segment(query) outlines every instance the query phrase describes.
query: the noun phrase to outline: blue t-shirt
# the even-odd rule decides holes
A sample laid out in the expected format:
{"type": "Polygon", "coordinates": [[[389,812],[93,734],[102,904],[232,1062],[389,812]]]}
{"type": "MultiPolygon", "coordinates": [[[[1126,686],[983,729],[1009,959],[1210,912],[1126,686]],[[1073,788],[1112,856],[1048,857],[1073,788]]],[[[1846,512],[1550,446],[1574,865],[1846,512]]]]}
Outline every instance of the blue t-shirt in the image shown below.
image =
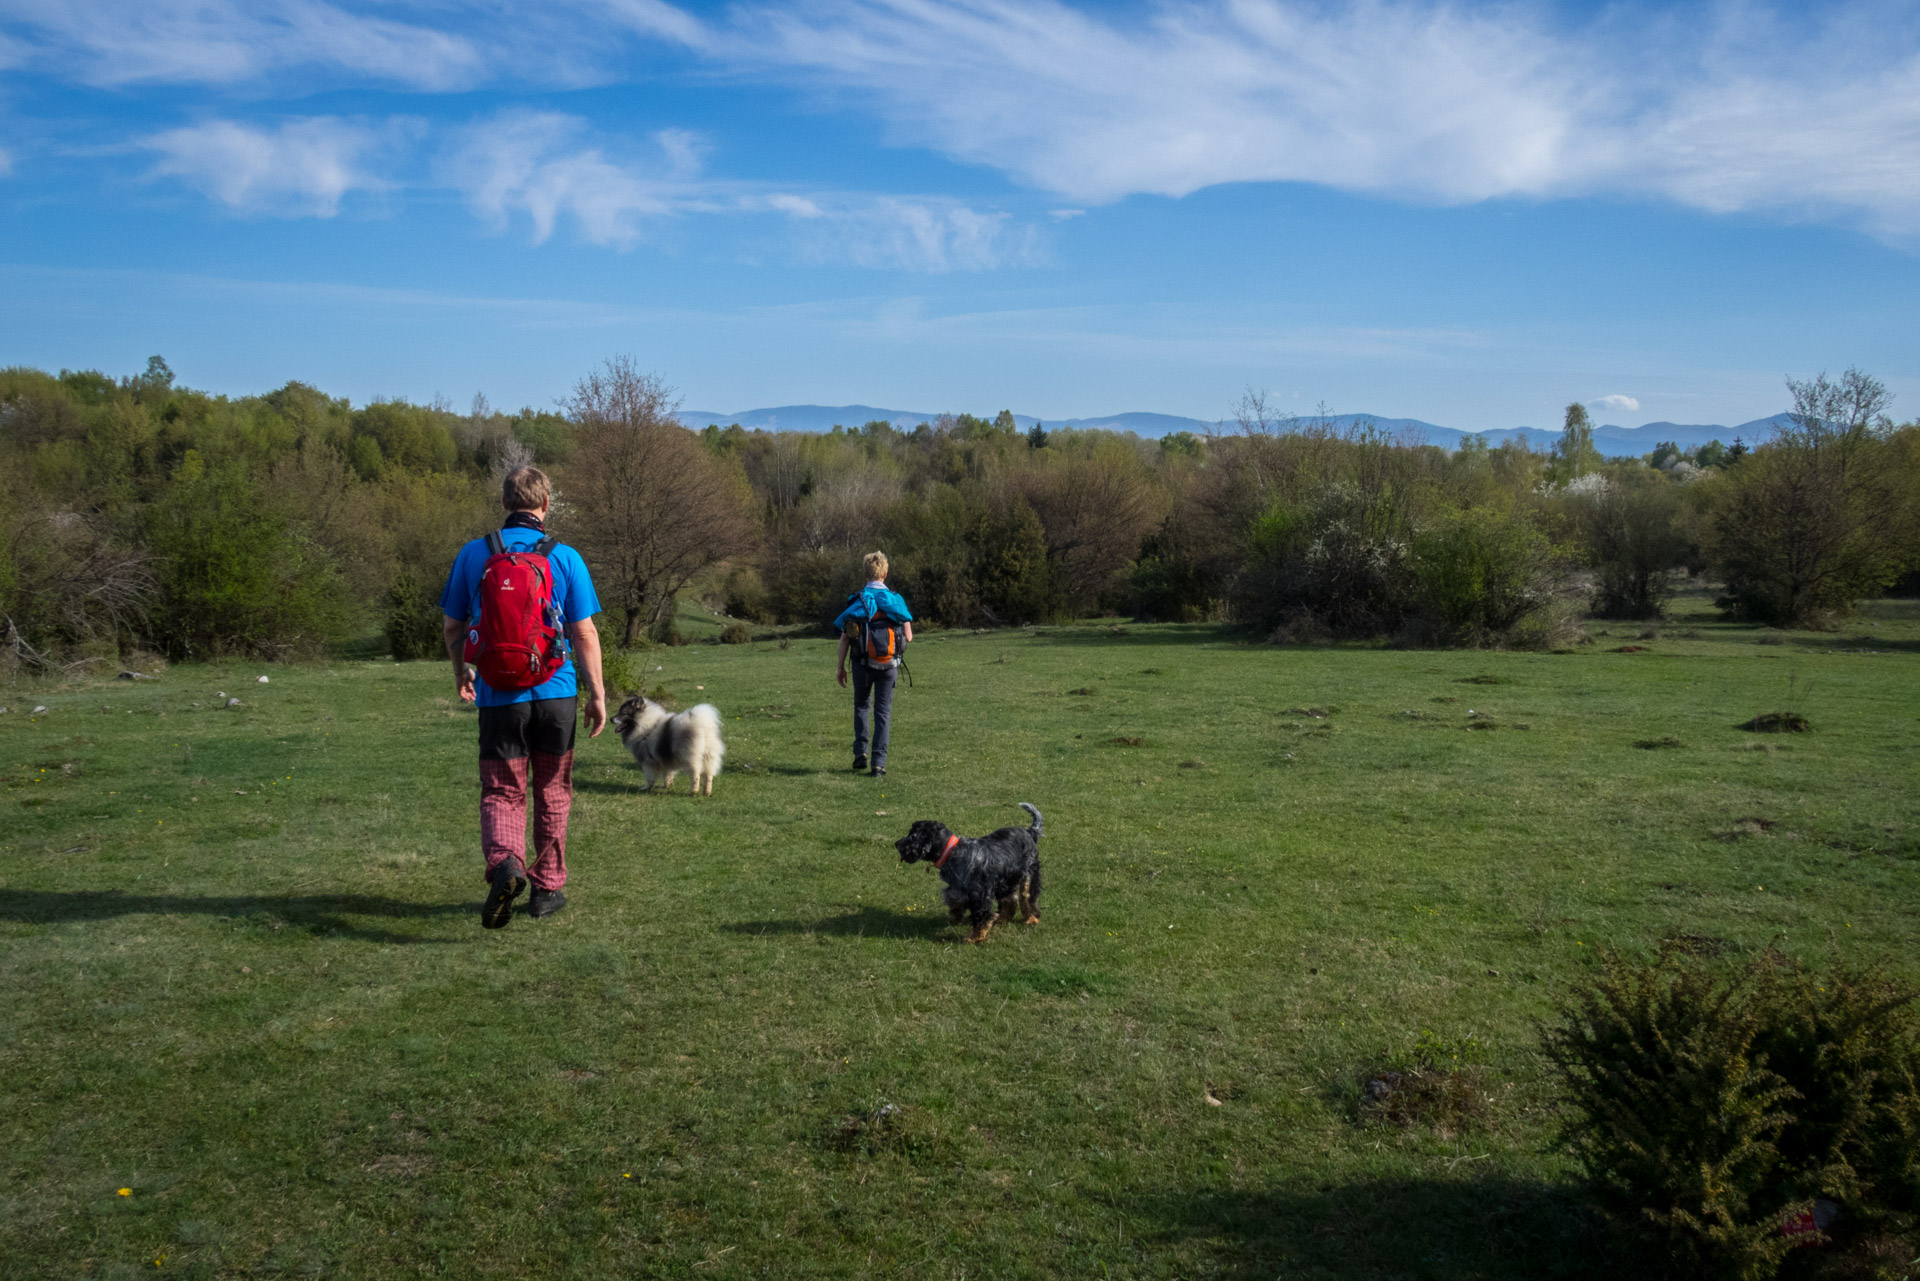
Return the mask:
{"type": "MultiPolygon", "coordinates": [[[[565,624],[569,625],[593,617],[601,608],[585,562],[571,546],[555,545],[548,557],[554,573],[553,600],[565,624]]],[[[466,543],[457,555],[440,602],[443,613],[470,626],[480,613],[479,586],[490,553],[483,538],[466,543]]],[[[527,690],[495,691],[476,675],[475,688],[477,706],[494,707],[529,701],[574,697],[579,686],[571,655],[549,681],[527,690]]],[[[507,550],[520,550],[532,547],[546,536],[541,530],[525,527],[502,529],[500,536],[507,550]]]]}
{"type": "Polygon", "coordinates": [[[887,588],[884,583],[875,581],[867,584],[834,621],[833,625],[836,630],[843,630],[848,619],[866,619],[882,612],[896,621],[911,622],[913,617],[903,597],[887,588]]]}

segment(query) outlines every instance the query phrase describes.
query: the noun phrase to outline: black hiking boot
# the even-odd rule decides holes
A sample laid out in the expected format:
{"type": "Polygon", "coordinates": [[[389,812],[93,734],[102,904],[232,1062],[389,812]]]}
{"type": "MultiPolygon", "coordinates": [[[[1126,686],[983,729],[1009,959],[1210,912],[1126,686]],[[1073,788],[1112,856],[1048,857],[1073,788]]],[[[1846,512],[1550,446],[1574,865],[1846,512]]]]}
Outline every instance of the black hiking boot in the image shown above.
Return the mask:
{"type": "Polygon", "coordinates": [[[560,889],[548,890],[536,887],[532,890],[526,911],[529,916],[536,919],[550,916],[565,906],[567,899],[560,889]]]}
{"type": "Polygon", "coordinates": [[[506,926],[511,921],[513,901],[528,887],[523,863],[519,859],[508,858],[496,866],[490,876],[491,888],[481,910],[481,921],[484,928],[497,929],[506,926]]]}
{"type": "Polygon", "coordinates": [[[868,770],[868,761],[867,757],[860,755],[856,755],[853,760],[852,767],[852,771],[857,773],[868,770]]]}
{"type": "Polygon", "coordinates": [[[877,778],[886,776],[886,769],[884,765],[875,765],[871,771],[871,776],[877,778]]]}

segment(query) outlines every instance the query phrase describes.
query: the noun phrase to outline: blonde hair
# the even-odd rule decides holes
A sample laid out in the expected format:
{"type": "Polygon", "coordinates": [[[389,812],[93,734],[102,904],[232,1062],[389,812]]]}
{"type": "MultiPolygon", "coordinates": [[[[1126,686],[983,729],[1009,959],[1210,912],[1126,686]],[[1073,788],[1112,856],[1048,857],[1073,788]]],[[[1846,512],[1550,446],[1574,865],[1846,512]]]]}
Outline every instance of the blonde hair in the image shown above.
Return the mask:
{"type": "Polygon", "coordinates": [[[873,551],[863,556],[863,566],[869,581],[882,580],[886,577],[889,569],[888,559],[884,553],[879,551],[873,551]]]}
{"type": "Polygon", "coordinates": [[[551,495],[550,483],[544,472],[534,466],[523,466],[506,473],[502,483],[502,503],[508,511],[535,511],[547,506],[551,495]]]}

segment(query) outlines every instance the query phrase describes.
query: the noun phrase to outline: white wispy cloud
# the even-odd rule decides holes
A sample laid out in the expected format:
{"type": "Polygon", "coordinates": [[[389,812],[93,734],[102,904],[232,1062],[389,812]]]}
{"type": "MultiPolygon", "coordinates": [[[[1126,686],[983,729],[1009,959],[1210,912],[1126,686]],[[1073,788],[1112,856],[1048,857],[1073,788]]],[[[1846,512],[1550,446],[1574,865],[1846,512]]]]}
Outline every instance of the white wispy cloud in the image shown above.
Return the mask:
{"type": "Polygon", "coordinates": [[[332,117],[307,117],[270,127],[217,120],[151,135],[140,142],[141,147],[159,154],[151,176],[177,178],[239,212],[326,217],[337,215],[343,198],[354,190],[379,191],[391,185],[380,173],[386,159],[419,130],[416,122],[401,117],[378,123],[332,117]]]}
{"type": "Polygon", "coordinates": [[[704,43],[711,55],[863,105],[886,121],[895,139],[998,168],[1030,186],[1091,203],[1147,192],[1177,197],[1219,182],[1300,181],[1368,194],[1441,202],[1601,194],[1663,198],[1714,212],[1750,210],[1852,221],[1894,236],[1920,232],[1920,33],[1907,6],[1859,0],[1792,21],[1740,0],[1672,16],[1610,13],[1579,30],[1556,26],[1546,8],[1506,5],[1475,8],[1433,0],[1374,0],[1334,7],[1289,0],[1165,0],[1149,9],[1106,13],[1046,0],[823,0],[803,6],[749,6],[704,43]]]}
{"type": "Polygon", "coordinates": [[[1621,394],[1609,394],[1587,402],[1589,407],[1618,412],[1635,412],[1641,408],[1640,402],[1633,396],[1621,394]]]}
{"type": "Polygon", "coordinates": [[[439,169],[443,182],[464,192],[476,214],[502,229],[518,214],[529,218],[536,244],[550,239],[562,218],[571,217],[583,241],[626,249],[641,239],[644,220],[670,215],[694,205],[698,193],[687,181],[698,162],[691,135],[655,136],[661,157],[651,173],[636,163],[610,160],[601,147],[588,143],[586,121],[559,113],[514,112],[471,126],[439,169]]]}
{"type": "MultiPolygon", "coordinates": [[[[709,15],[659,0],[0,0],[0,57],[56,78],[119,86],[151,82],[216,85],[386,82],[421,91],[629,80],[657,73],[663,53],[695,59],[718,76],[776,82],[881,121],[892,140],[994,168],[1075,208],[1143,193],[1177,197],[1219,183],[1285,181],[1427,203],[1590,196],[1667,200],[1705,211],[1847,222],[1896,239],[1920,236],[1920,32],[1910,0],[1840,0],[1797,13],[1753,0],[1712,0],[1683,7],[1609,6],[1582,20],[1546,3],[1463,3],[1458,0],[1156,0],[1109,8],[1057,0],[747,0],[709,15]]],[[[632,163],[578,152],[498,200],[547,223],[576,214],[605,243],[630,243],[659,194],[652,170],[637,186],[620,178],[632,163]]],[[[682,173],[698,168],[698,150],[679,160],[682,173]]]]}
{"type": "Polygon", "coordinates": [[[1002,211],[978,211],[962,202],[941,198],[837,193],[780,194],[742,197],[741,207],[748,212],[762,207],[792,219],[801,257],[814,262],[849,263],[860,267],[934,273],[983,271],[1041,262],[1045,252],[1037,230],[1002,211]]]}
{"type": "Polygon", "coordinates": [[[145,82],[226,85],[299,68],[388,82],[425,90],[455,89],[472,84],[488,62],[483,52],[453,24],[446,30],[433,25],[450,15],[421,5],[421,21],[409,22],[316,0],[0,0],[0,22],[13,29],[16,62],[45,68],[88,84],[122,86],[145,82]]]}
{"type": "Polygon", "coordinates": [[[529,221],[535,243],[545,242],[568,220],[585,243],[626,249],[646,238],[650,226],[672,218],[777,216],[791,231],[790,250],[804,260],[923,272],[975,271],[1034,262],[1040,253],[1035,231],[1000,211],[980,211],[956,200],[871,193],[767,191],[754,184],[706,178],[702,172],[706,141],[685,130],[660,131],[639,147],[614,145],[598,138],[584,118],[557,113],[511,112],[470,126],[436,169],[440,182],[463,192],[477,215],[502,230],[520,216],[529,221]]]}

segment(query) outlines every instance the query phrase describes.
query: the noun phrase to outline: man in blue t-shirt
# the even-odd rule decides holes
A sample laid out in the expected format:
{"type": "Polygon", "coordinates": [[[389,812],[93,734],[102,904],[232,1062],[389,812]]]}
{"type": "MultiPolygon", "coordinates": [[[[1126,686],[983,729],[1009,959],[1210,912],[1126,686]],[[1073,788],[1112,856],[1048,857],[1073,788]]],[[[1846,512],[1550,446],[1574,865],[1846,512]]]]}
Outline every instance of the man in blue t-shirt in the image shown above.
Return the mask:
{"type": "Polygon", "coordinates": [[[901,625],[903,641],[912,642],[911,613],[902,597],[885,586],[889,565],[885,554],[875,550],[862,559],[869,582],[833,623],[842,633],[838,656],[838,683],[844,688],[848,683],[847,659],[850,648],[855,651],[853,668],[854,720],[853,770],[857,772],[869,769],[867,706],[870,695],[873,707],[873,730],[871,744],[871,776],[885,776],[890,738],[890,710],[900,664],[899,656],[877,664],[854,641],[864,621],[881,615],[901,625]]]}
{"type": "MultiPolygon", "coordinates": [[[[544,918],[564,906],[566,824],[572,797],[571,773],[578,694],[577,666],[587,685],[586,718],[590,738],[601,733],[608,718],[598,636],[591,617],[601,608],[585,563],[573,548],[556,544],[547,555],[553,571],[552,602],[562,619],[572,654],[549,681],[526,690],[494,690],[463,660],[465,636],[480,612],[480,583],[489,554],[485,539],[475,539],[458,552],[441,600],[447,651],[453,663],[459,698],[478,704],[481,795],[481,841],[490,891],[482,909],[482,925],[497,929],[510,923],[513,902],[531,881],[528,915],[544,918]],[[529,776],[536,801],[534,828],[535,861],[529,871],[525,859],[529,776]]],[[[551,492],[548,478],[536,467],[521,467],[509,473],[503,481],[503,504],[508,513],[500,538],[507,551],[524,550],[542,541],[551,492]]]]}

